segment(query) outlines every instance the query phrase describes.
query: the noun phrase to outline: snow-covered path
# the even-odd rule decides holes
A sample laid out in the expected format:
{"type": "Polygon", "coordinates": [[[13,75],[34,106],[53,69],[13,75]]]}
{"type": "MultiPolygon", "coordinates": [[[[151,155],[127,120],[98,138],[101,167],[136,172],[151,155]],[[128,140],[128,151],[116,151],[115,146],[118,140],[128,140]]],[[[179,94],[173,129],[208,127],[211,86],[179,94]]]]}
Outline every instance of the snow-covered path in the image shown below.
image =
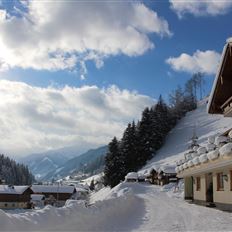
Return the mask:
{"type": "Polygon", "coordinates": [[[140,231],[232,231],[232,213],[223,212],[218,210],[196,205],[190,204],[181,199],[176,197],[180,194],[174,194],[168,187],[164,188],[148,184],[130,183],[122,183],[112,189],[106,188],[99,191],[91,196],[92,205],[88,207],[80,203],[72,201],[62,208],[56,208],[48,206],[41,210],[34,210],[23,213],[6,213],[0,209],[0,231],[131,231],[135,232],[140,231]]]}
{"type": "Polygon", "coordinates": [[[190,204],[186,202],[181,199],[173,198],[170,192],[166,193],[161,191],[161,187],[148,185],[143,187],[145,191],[136,194],[143,199],[145,203],[146,213],[144,217],[143,223],[137,228],[133,231],[226,231],[224,230],[231,231],[232,229],[232,214],[214,209],[196,205],[190,204]]]}

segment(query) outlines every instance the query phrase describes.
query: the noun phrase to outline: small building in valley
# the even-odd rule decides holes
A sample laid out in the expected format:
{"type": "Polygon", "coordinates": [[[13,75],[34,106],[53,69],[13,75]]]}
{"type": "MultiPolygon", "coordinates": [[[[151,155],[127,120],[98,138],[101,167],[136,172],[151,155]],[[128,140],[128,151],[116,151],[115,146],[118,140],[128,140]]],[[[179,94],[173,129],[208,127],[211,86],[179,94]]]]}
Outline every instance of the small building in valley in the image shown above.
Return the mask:
{"type": "Polygon", "coordinates": [[[41,194],[31,194],[31,202],[34,209],[34,207],[38,207],[42,208],[45,204],[45,196],[41,194]]]}
{"type": "Polygon", "coordinates": [[[164,186],[162,185],[169,184],[171,182],[177,182],[177,179],[175,167],[174,165],[163,165],[165,166],[161,166],[158,171],[158,177],[157,175],[158,180],[159,181],[157,181],[159,185],[164,186]]]}
{"type": "Polygon", "coordinates": [[[29,186],[23,186],[5,185],[0,185],[0,208],[3,209],[26,209],[31,208],[31,204],[30,202],[31,196],[29,196],[33,193],[29,186]]]}
{"type": "Polygon", "coordinates": [[[135,172],[129,172],[125,177],[125,181],[128,182],[137,182],[138,180],[138,174],[135,172]]]}
{"type": "MultiPolygon", "coordinates": [[[[208,138],[208,143],[203,147],[196,147],[191,151],[186,154],[185,159],[179,161],[176,170],[179,178],[184,178],[185,186],[185,199],[191,200],[197,203],[211,206],[215,206],[222,209],[232,211],[232,129],[228,130],[220,136],[208,138]]],[[[224,48],[220,64],[209,99],[207,109],[209,114],[221,114],[227,117],[232,117],[232,39],[228,39],[224,48]]]]}
{"type": "Polygon", "coordinates": [[[60,185],[58,184],[56,185],[32,185],[32,187],[31,188],[34,194],[39,194],[44,195],[45,198],[44,203],[46,205],[48,204],[60,207],[65,205],[66,200],[71,199],[72,197],[76,192],[75,186],[60,185]]]}

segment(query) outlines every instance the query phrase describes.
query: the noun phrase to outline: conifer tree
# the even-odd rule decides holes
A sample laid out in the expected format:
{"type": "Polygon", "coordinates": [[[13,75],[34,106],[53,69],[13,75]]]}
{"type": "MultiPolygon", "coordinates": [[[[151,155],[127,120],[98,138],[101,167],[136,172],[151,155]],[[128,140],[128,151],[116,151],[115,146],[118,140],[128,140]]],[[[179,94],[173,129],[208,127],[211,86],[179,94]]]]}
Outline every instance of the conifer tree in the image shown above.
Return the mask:
{"type": "Polygon", "coordinates": [[[129,123],[124,133],[121,141],[121,145],[120,147],[122,155],[124,162],[126,172],[129,173],[127,172],[137,171],[138,167],[138,155],[139,157],[138,148],[138,140],[136,128],[134,121],[131,123],[133,124],[129,123]]]}
{"type": "Polygon", "coordinates": [[[111,188],[117,185],[120,181],[124,179],[125,175],[126,175],[125,168],[121,152],[119,147],[119,143],[116,137],[114,137],[112,141],[109,143],[108,147],[108,151],[105,158],[104,178],[104,181],[105,185],[109,185],[111,188]]]}
{"type": "Polygon", "coordinates": [[[138,125],[138,151],[139,153],[138,160],[137,160],[140,166],[143,166],[146,162],[148,160],[152,158],[152,155],[154,151],[153,147],[153,143],[152,138],[153,133],[151,129],[152,119],[150,110],[147,106],[145,109],[142,114],[142,118],[138,125]]]}

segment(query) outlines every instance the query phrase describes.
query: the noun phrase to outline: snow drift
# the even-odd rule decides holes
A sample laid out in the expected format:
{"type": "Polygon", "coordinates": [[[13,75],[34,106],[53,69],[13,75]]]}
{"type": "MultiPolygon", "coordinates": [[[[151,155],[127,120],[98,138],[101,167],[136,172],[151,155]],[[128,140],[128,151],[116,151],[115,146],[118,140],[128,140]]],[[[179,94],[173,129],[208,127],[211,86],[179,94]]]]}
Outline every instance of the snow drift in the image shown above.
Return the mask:
{"type": "Polygon", "coordinates": [[[14,213],[10,214],[0,210],[1,231],[76,231],[78,228],[78,231],[104,231],[127,230],[131,230],[131,224],[128,224],[128,219],[135,221],[141,217],[144,201],[136,196],[124,186],[120,192],[120,186],[114,190],[108,192],[108,199],[103,201],[96,201],[95,204],[87,207],[84,201],[68,201],[64,207],[60,208],[56,208],[51,206],[47,206],[40,210],[32,210],[27,212],[15,214],[14,213]],[[113,197],[113,192],[118,192],[118,194],[113,197]]]}

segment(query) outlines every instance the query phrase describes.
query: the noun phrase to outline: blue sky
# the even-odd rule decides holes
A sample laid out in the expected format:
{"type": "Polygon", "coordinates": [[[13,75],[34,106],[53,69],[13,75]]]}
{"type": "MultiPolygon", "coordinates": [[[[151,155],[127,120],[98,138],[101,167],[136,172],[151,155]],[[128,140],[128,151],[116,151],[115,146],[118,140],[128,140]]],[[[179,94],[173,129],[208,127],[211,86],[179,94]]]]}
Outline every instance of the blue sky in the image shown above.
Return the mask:
{"type": "MultiPolygon", "coordinates": [[[[30,132],[17,142],[25,144],[9,151],[5,148],[3,151],[22,154],[34,151],[58,148],[57,141],[60,146],[67,146],[78,145],[76,140],[84,141],[84,148],[104,144],[114,135],[120,136],[126,123],[133,119],[138,119],[143,108],[147,105],[152,105],[161,93],[168,100],[168,94],[179,85],[183,85],[191,76],[194,72],[201,71],[205,73],[205,93],[208,94],[213,82],[223,47],[227,38],[231,36],[232,1],[160,1],[134,1],[130,2],[116,1],[90,1],[86,3],[76,1],[30,2],[8,1],[0,0],[0,45],[1,51],[0,58],[0,78],[4,87],[4,94],[10,95],[10,101],[4,101],[12,111],[10,102],[20,102],[21,106],[14,115],[22,126],[15,135],[9,132],[9,138],[17,137],[21,130],[26,126],[30,132]],[[107,105],[98,105],[98,109],[106,115],[99,120],[92,116],[88,118],[89,112],[80,107],[68,111],[65,107],[59,110],[54,107],[58,105],[45,97],[39,102],[33,91],[39,95],[38,91],[47,92],[51,91],[62,95],[65,99],[70,96],[64,90],[65,86],[69,86],[77,94],[83,93],[86,88],[92,93],[81,95],[82,102],[89,103],[96,108],[97,96],[96,91],[107,105]],[[115,128],[105,133],[107,134],[96,142],[93,138],[97,136],[95,130],[89,134],[77,126],[76,133],[72,132],[65,128],[67,135],[73,134],[73,138],[61,139],[60,128],[53,125],[41,121],[46,114],[47,119],[53,117],[64,121],[74,112],[86,116],[86,120],[93,120],[97,132],[102,129],[101,124],[107,120],[110,125],[115,124],[115,128]],[[22,109],[26,103],[21,100],[28,97],[34,103],[33,107],[29,104],[22,114],[22,109]],[[132,104],[130,112],[125,113],[122,108],[126,107],[125,102],[132,104]],[[38,135],[29,143],[24,143],[32,133],[38,135]],[[52,109],[43,109],[42,113],[38,110],[45,105],[50,105],[52,109]],[[25,114],[29,108],[36,108],[36,113],[32,115],[32,110],[25,114]],[[115,119],[113,115],[107,118],[108,111],[119,116],[115,119]],[[122,100],[109,103],[113,96],[122,100]],[[11,84],[7,81],[13,81],[14,89],[11,84]],[[45,138],[51,142],[43,142],[45,138]],[[25,95],[29,88],[30,94],[25,95]],[[28,123],[35,120],[35,124],[28,123]],[[22,116],[24,121],[20,121],[22,116]]],[[[4,118],[0,118],[5,124],[5,131],[11,131],[4,118]]],[[[10,141],[5,141],[3,147],[9,147],[10,141]]],[[[73,123],[80,125],[80,120],[73,123]]]]}

